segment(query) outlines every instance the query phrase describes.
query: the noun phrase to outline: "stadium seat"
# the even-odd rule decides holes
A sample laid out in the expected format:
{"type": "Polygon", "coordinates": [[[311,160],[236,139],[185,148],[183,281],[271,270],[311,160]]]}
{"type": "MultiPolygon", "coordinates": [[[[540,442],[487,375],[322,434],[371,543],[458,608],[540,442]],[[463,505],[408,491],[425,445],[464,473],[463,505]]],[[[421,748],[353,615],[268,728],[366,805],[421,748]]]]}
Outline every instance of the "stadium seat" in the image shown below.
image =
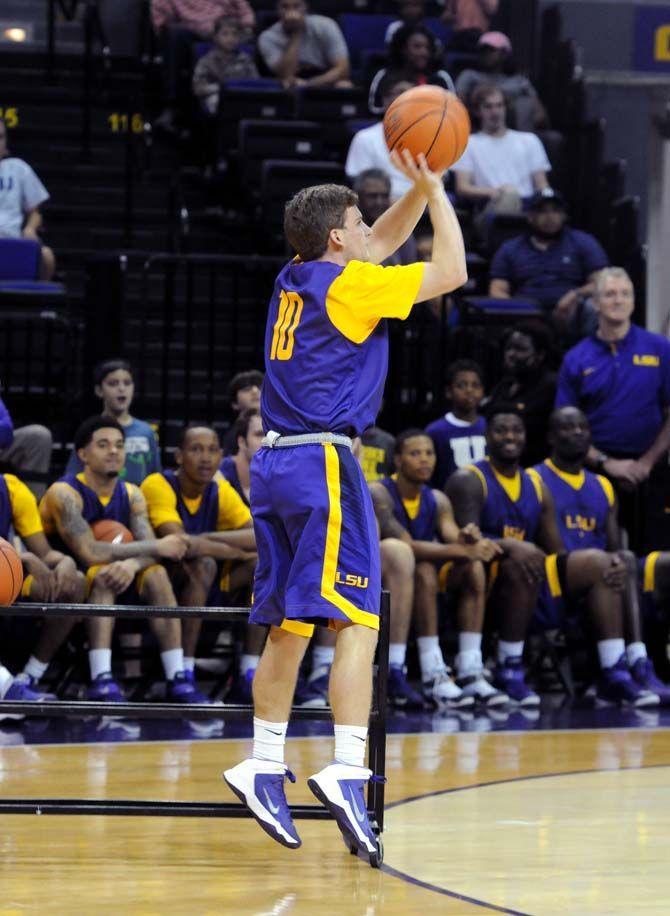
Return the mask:
{"type": "Polygon", "coordinates": [[[317,123],[309,121],[260,120],[244,119],[239,124],[239,133],[238,146],[243,179],[246,185],[257,185],[261,174],[262,161],[280,157],[285,160],[322,159],[322,127],[317,123]]]}
{"type": "Polygon", "coordinates": [[[361,118],[367,116],[367,107],[365,93],[358,89],[314,88],[307,88],[298,89],[296,100],[296,116],[305,120],[323,121],[326,125],[334,120],[361,118]]]}
{"type": "Polygon", "coordinates": [[[490,255],[493,255],[503,243],[509,239],[521,234],[526,230],[528,224],[526,216],[522,213],[517,214],[492,214],[489,219],[487,225],[487,235],[486,248],[490,255]]]}
{"type": "Polygon", "coordinates": [[[349,49],[351,65],[354,70],[358,69],[362,61],[362,52],[367,51],[374,51],[383,52],[385,48],[385,36],[389,25],[398,18],[394,15],[346,13],[339,16],[339,23],[349,49]]]}
{"type": "Polygon", "coordinates": [[[241,87],[233,83],[224,82],[221,90],[218,116],[219,126],[219,152],[221,156],[227,156],[231,148],[235,146],[238,136],[238,122],[244,118],[250,119],[287,119],[293,117],[294,101],[292,94],[280,88],[269,88],[265,85],[257,85],[255,80],[253,86],[241,87]]]}
{"type": "Polygon", "coordinates": [[[552,167],[549,177],[551,185],[566,194],[569,184],[569,172],[567,160],[567,146],[565,138],[561,132],[553,130],[544,130],[536,132],[544,147],[552,167]]]}
{"type": "Polygon", "coordinates": [[[12,281],[19,280],[30,281],[37,280],[39,268],[41,247],[38,242],[30,239],[10,238],[0,240],[0,281],[12,281]]]}
{"type": "Polygon", "coordinates": [[[545,313],[536,300],[521,298],[498,299],[491,297],[465,296],[459,302],[462,324],[505,324],[528,318],[545,318],[545,313]]]}
{"type": "Polygon", "coordinates": [[[344,173],[343,166],[334,162],[319,161],[301,162],[271,159],[263,162],[261,181],[262,214],[265,225],[273,232],[281,231],[283,223],[283,212],[286,201],[299,190],[307,186],[325,183],[344,183],[344,173]]]}

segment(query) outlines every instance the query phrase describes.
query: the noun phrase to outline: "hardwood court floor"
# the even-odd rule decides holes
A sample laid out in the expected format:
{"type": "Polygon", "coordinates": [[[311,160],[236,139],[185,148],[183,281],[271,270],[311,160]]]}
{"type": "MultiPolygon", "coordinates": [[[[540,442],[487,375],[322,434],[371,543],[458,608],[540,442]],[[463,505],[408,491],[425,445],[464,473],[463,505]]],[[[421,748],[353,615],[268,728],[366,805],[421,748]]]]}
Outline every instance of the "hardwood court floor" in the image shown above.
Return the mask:
{"type": "MultiPolygon", "coordinates": [[[[183,914],[340,914],[356,916],[506,912],[551,916],[555,914],[667,914],[670,909],[668,841],[670,834],[670,730],[628,730],[390,736],[388,751],[388,811],[385,870],[379,871],[348,855],[333,824],[319,821],[298,821],[304,847],[292,852],[272,843],[251,820],[12,815],[0,817],[0,916],[28,913],[88,914],[92,913],[183,914]]],[[[0,797],[104,797],[197,800],[232,800],[219,778],[222,768],[246,755],[249,741],[211,741],[105,745],[21,746],[0,749],[0,797]]],[[[288,789],[290,800],[312,801],[305,778],[330,759],[331,741],[323,738],[290,739],[287,757],[299,781],[288,789]]]]}

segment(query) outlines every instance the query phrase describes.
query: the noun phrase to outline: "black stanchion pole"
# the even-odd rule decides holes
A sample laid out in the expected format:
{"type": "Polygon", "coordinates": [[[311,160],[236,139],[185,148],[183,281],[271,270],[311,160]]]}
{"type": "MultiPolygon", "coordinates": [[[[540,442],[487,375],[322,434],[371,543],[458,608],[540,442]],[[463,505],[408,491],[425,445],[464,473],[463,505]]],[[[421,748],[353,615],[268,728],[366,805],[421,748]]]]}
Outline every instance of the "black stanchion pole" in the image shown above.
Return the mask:
{"type": "MultiPolygon", "coordinates": [[[[380,630],[378,646],[374,701],[374,712],[370,722],[369,765],[375,775],[385,778],[387,720],[387,690],[390,635],[390,594],[384,590],[381,597],[380,614],[380,630]]],[[[383,781],[376,782],[370,781],[368,789],[368,809],[374,813],[377,829],[381,834],[384,826],[384,805],[385,787],[383,781]]]]}

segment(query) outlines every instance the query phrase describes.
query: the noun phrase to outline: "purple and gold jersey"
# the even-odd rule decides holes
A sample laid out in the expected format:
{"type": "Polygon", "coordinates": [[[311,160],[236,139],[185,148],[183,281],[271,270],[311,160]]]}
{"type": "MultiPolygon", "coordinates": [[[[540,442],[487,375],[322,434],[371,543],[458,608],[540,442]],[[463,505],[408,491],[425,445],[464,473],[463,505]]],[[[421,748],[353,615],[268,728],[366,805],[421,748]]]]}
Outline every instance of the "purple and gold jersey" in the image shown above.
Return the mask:
{"type": "Polygon", "coordinates": [[[534,542],[542,511],[542,494],[541,481],[529,471],[519,469],[513,478],[508,478],[496,472],[489,459],[485,459],[475,464],[466,466],[466,470],[476,474],[482,485],[485,500],[479,524],[483,536],[491,539],[512,538],[534,542]]]}
{"type": "Polygon", "coordinates": [[[407,318],[421,285],[425,264],[385,267],[354,260],[344,267],[328,261],[294,261],[288,263],[278,275],[269,307],[265,341],[265,378],[262,389],[261,410],[264,431],[273,430],[285,435],[324,432],[357,435],[374,424],[381,403],[388,365],[388,344],[386,318],[407,318]]]}
{"type": "Polygon", "coordinates": [[[82,509],[82,516],[89,526],[102,519],[108,519],[116,521],[130,528],[130,506],[128,484],[118,478],[109,500],[103,500],[85,483],[85,477],[82,473],[77,475],[66,475],[57,482],[67,484],[81,496],[83,504],[82,509]]]}
{"type": "Polygon", "coordinates": [[[0,474],[0,537],[7,540],[12,526],[19,537],[24,538],[43,531],[43,528],[35,498],[27,486],[15,476],[10,474],[0,474]]]}
{"type": "Polygon", "coordinates": [[[231,530],[243,527],[252,520],[248,508],[228,481],[218,476],[208,483],[201,495],[194,497],[186,497],[181,488],[178,474],[171,469],[148,476],[142,483],[141,490],[146,500],[151,526],[158,531],[165,523],[175,523],[181,526],[188,535],[199,535],[208,532],[231,530]]]}
{"type": "Polygon", "coordinates": [[[548,459],[533,468],[545,483],[552,494],[555,506],[558,526],[565,547],[569,551],[580,549],[597,548],[605,550],[607,546],[607,518],[615,500],[612,485],[608,479],[584,469],[577,475],[561,471],[549,458],[548,459]]]}
{"type": "Polygon", "coordinates": [[[245,504],[246,506],[250,505],[249,500],[240,481],[235,462],[233,456],[229,455],[223,458],[220,465],[220,471],[223,476],[237,493],[245,504]]]}
{"type": "Polygon", "coordinates": [[[438,539],[437,516],[437,506],[434,494],[431,488],[425,485],[421,486],[419,496],[415,501],[403,500],[394,477],[389,477],[379,481],[389,493],[393,502],[394,512],[394,517],[411,535],[413,540],[422,541],[434,541],[438,539]]]}

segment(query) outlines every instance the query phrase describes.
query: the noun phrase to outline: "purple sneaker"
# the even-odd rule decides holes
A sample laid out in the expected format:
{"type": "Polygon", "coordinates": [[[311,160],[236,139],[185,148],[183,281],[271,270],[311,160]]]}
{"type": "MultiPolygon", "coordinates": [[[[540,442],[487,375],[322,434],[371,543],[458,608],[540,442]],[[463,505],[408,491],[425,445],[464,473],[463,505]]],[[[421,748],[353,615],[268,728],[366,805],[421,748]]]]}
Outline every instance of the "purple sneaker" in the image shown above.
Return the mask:
{"type": "Polygon", "coordinates": [[[248,758],[233,768],[225,771],[223,777],[226,783],[248,809],[264,831],[276,841],[289,848],[298,848],[302,843],[293,823],[284,790],[285,777],[294,783],[295,777],[285,764],[253,758],[248,758]]]}
{"type": "MultiPolygon", "coordinates": [[[[13,681],[3,697],[4,701],[34,702],[38,703],[57,699],[56,695],[41,692],[35,689],[32,683],[33,679],[26,675],[19,675],[13,681]]],[[[26,717],[22,714],[3,714],[1,710],[2,705],[0,701],[0,721],[5,720],[12,720],[19,721],[26,717]]]]}
{"type": "Polygon", "coordinates": [[[627,665],[623,654],[618,662],[612,667],[602,669],[597,685],[596,696],[596,704],[601,705],[611,705],[616,704],[636,707],[659,706],[659,697],[656,693],[642,687],[633,677],[627,665]]]}
{"type": "Polygon", "coordinates": [[[112,676],[111,672],[105,672],[98,675],[92,682],[87,689],[86,694],[86,699],[95,702],[109,702],[124,703],[126,699],[121,689],[112,676]]]}
{"type": "Polygon", "coordinates": [[[336,821],[349,847],[367,855],[371,864],[377,867],[381,862],[381,846],[370,825],[364,793],[364,787],[373,776],[371,769],[340,763],[335,761],[308,779],[308,786],[317,799],[327,808],[336,821]]]}
{"type": "Polygon", "coordinates": [[[658,696],[661,705],[665,706],[670,705],[670,687],[659,679],[655,671],[653,663],[650,658],[639,658],[630,669],[634,681],[641,687],[658,696]]]}
{"type": "Polygon", "coordinates": [[[406,666],[390,665],[388,676],[388,701],[392,707],[402,710],[425,710],[428,706],[422,695],[410,685],[407,679],[406,666]]]}
{"type": "Polygon", "coordinates": [[[166,689],[166,701],[171,702],[185,704],[209,704],[210,702],[208,698],[204,696],[196,686],[194,677],[189,676],[190,672],[182,672],[176,673],[173,679],[167,682],[166,689]]]}
{"type": "Polygon", "coordinates": [[[540,705],[540,698],[526,683],[524,670],[521,657],[512,657],[497,665],[493,673],[493,683],[496,688],[508,696],[511,704],[526,707],[535,707],[540,705]]]}

